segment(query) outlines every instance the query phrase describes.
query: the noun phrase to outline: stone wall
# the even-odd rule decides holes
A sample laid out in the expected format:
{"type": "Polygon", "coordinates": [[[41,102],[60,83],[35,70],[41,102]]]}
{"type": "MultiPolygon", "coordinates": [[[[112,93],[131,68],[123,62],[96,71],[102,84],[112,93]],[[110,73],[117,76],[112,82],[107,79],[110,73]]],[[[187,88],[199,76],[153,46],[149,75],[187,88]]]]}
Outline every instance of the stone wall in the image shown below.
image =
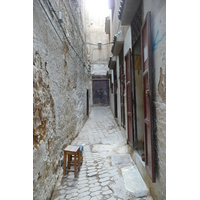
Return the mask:
{"type": "Polygon", "coordinates": [[[86,120],[86,92],[90,87],[90,78],[80,59],[82,58],[82,45],[85,39],[84,29],[82,21],[82,14],[83,8],[82,1],[71,0],[55,1],[51,1],[52,5],[58,16],[58,11],[62,9],[63,21],[62,25],[68,38],[68,42],[64,36],[63,32],[58,23],[54,13],[51,10],[48,1],[44,0],[34,0],[33,3],[33,199],[50,199],[53,191],[54,186],[62,169],[63,154],[63,150],[77,135],[83,126],[86,120]]]}

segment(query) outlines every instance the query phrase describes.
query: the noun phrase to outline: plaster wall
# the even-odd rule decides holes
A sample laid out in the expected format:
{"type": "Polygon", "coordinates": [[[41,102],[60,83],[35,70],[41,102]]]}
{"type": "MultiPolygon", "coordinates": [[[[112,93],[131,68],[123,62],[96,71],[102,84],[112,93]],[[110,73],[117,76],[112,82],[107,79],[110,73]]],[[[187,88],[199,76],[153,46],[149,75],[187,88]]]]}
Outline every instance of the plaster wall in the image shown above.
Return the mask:
{"type": "MultiPolygon", "coordinates": [[[[132,45],[131,37],[131,28],[129,25],[127,32],[125,36],[124,43],[124,58],[131,47],[132,49],[132,47],[131,43],[132,45]]],[[[125,65],[125,60],[124,63],[125,65]]]]}
{"type": "Polygon", "coordinates": [[[97,63],[91,64],[91,74],[94,75],[106,75],[108,70],[109,70],[108,66],[108,62],[100,62],[102,63],[97,63]]]}
{"type": "Polygon", "coordinates": [[[120,1],[116,0],[115,1],[115,5],[113,17],[112,24],[113,22],[112,31],[112,36],[111,40],[113,40],[114,35],[120,30],[121,26],[121,22],[118,18],[118,10],[120,5],[120,1]]]}
{"type": "MultiPolygon", "coordinates": [[[[71,143],[80,131],[86,120],[86,91],[90,86],[89,78],[86,71],[83,67],[83,65],[65,39],[63,34],[55,17],[48,7],[47,1],[42,0],[38,1],[34,0],[33,3],[33,199],[50,199],[53,191],[54,186],[61,171],[62,171],[63,151],[66,146],[71,143]]],[[[69,39],[79,55],[81,56],[81,49],[84,36],[82,21],[82,2],[73,0],[59,1],[52,1],[53,8],[57,11],[62,9],[63,15],[63,26],[69,39]]]]}

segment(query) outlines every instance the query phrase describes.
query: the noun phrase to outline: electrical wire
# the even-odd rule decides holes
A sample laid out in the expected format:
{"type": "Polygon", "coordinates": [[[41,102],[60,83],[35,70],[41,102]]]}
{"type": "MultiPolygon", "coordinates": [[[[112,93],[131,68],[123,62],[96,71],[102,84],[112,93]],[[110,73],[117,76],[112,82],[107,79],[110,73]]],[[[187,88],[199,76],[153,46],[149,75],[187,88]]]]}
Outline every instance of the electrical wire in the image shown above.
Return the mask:
{"type": "MultiPolygon", "coordinates": [[[[75,53],[76,55],[82,63],[84,67],[86,67],[87,68],[84,61],[81,58],[71,43],[65,32],[65,31],[56,13],[56,12],[53,7],[50,1],[48,0],[47,1],[50,7],[50,10],[52,10],[54,14],[55,15],[58,22],[61,28],[68,43],[72,49],[75,53]]],[[[40,0],[38,0],[44,11],[53,27],[59,38],[63,45],[66,47],[66,48],[68,52],[68,48],[64,42],[63,42],[54,26],[45,9],[40,0]]],[[[90,42],[85,42],[84,44],[83,42],[82,49],[82,58],[83,56],[83,47],[85,44],[98,46],[100,44],[88,43],[90,42]]],[[[110,43],[101,44],[101,46],[109,44],[113,44],[113,42],[108,42],[110,43]]],[[[72,59],[73,60],[72,56],[70,54],[70,56],[72,59]]],[[[89,72],[88,68],[87,71],[89,72]]]]}
{"type": "Polygon", "coordinates": [[[79,55],[73,46],[68,38],[62,25],[56,13],[56,12],[53,7],[50,1],[48,0],[47,0],[49,4],[51,9],[55,15],[58,22],[64,34],[64,35],[72,49],[78,57],[81,62],[82,62],[84,68],[85,66],[88,72],[88,74],[90,70],[87,68],[85,62],[81,59],[79,55]]]}
{"type": "MultiPolygon", "coordinates": [[[[70,14],[69,17],[70,21],[72,22],[74,20],[74,21],[77,20],[77,17],[74,16],[74,12],[71,12],[71,17],[72,15],[73,19],[72,21],[71,20],[70,14]]],[[[81,36],[82,41],[84,42],[84,39],[81,33],[82,33],[78,27],[77,31],[78,31],[80,36],[81,36]]],[[[65,0],[62,0],[64,6],[67,12],[68,10],[68,8],[69,6],[70,8],[69,4],[67,8],[66,3],[65,5],[65,0]]]]}
{"type": "MultiPolygon", "coordinates": [[[[90,45],[99,46],[99,44],[92,43],[88,42],[86,42],[82,44],[82,59],[83,57],[83,46],[86,44],[90,45]]],[[[113,42],[109,42],[107,43],[101,44],[101,46],[109,44],[113,44],[113,42]]]]}
{"type": "MultiPolygon", "coordinates": [[[[38,0],[47,17],[49,20],[52,26],[59,38],[62,44],[65,46],[66,50],[67,52],[68,50],[68,48],[61,38],[56,29],[51,20],[44,7],[40,0],[38,0]]],[[[75,62],[75,61],[70,53],[69,54],[70,56],[73,61],[75,62]]],[[[84,72],[87,76],[89,76],[88,73],[84,72]]],[[[66,38],[68,42],[69,42],[68,38],[66,38]]],[[[79,65],[77,66],[81,69],[79,66],[79,65]]],[[[89,73],[88,69],[87,70],[89,73]]],[[[49,1],[48,3],[50,3],[49,1]]]]}
{"type": "Polygon", "coordinates": [[[62,44],[65,45],[58,33],[52,22],[45,9],[40,0],[38,0],[45,13],[51,24],[59,38],[62,44]]]}
{"type": "Polygon", "coordinates": [[[64,35],[68,42],[70,46],[75,53],[78,57],[84,66],[85,66],[85,64],[82,60],[79,55],[76,51],[74,47],[72,45],[68,38],[62,25],[59,21],[59,19],[56,13],[56,12],[52,6],[51,2],[48,0],[49,6],[50,4],[51,9],[55,15],[57,20],[58,21],[61,28],[64,34],[64,35]]]}
{"type": "MultiPolygon", "coordinates": [[[[89,43],[90,42],[86,42],[84,43],[82,44],[84,45],[86,44],[98,46],[99,44],[89,43]]],[[[101,44],[101,46],[109,44],[113,44],[113,42],[108,42],[110,43],[106,43],[102,44],[101,42],[100,46],[101,44]]]]}

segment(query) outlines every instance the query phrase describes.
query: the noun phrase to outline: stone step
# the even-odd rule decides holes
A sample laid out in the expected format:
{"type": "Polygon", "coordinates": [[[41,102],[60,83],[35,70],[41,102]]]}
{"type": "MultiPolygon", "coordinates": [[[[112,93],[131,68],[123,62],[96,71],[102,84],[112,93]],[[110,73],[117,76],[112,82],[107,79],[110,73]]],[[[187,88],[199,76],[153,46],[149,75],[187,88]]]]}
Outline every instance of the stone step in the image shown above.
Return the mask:
{"type": "Polygon", "coordinates": [[[129,166],[123,167],[121,169],[125,185],[126,189],[130,192],[131,192],[133,196],[138,197],[142,197],[146,196],[150,194],[149,190],[142,178],[136,166],[130,165],[129,166]]]}

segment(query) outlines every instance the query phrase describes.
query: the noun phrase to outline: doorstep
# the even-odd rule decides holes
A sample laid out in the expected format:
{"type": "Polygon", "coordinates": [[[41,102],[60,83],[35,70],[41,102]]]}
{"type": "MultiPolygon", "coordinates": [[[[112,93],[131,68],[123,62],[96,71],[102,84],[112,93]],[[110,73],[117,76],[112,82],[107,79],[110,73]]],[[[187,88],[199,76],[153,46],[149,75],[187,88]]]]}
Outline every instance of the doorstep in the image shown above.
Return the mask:
{"type": "Polygon", "coordinates": [[[142,197],[146,196],[150,194],[149,190],[142,178],[136,166],[133,165],[131,166],[132,165],[121,168],[122,173],[126,189],[134,195],[132,196],[138,197],[142,197]]]}

